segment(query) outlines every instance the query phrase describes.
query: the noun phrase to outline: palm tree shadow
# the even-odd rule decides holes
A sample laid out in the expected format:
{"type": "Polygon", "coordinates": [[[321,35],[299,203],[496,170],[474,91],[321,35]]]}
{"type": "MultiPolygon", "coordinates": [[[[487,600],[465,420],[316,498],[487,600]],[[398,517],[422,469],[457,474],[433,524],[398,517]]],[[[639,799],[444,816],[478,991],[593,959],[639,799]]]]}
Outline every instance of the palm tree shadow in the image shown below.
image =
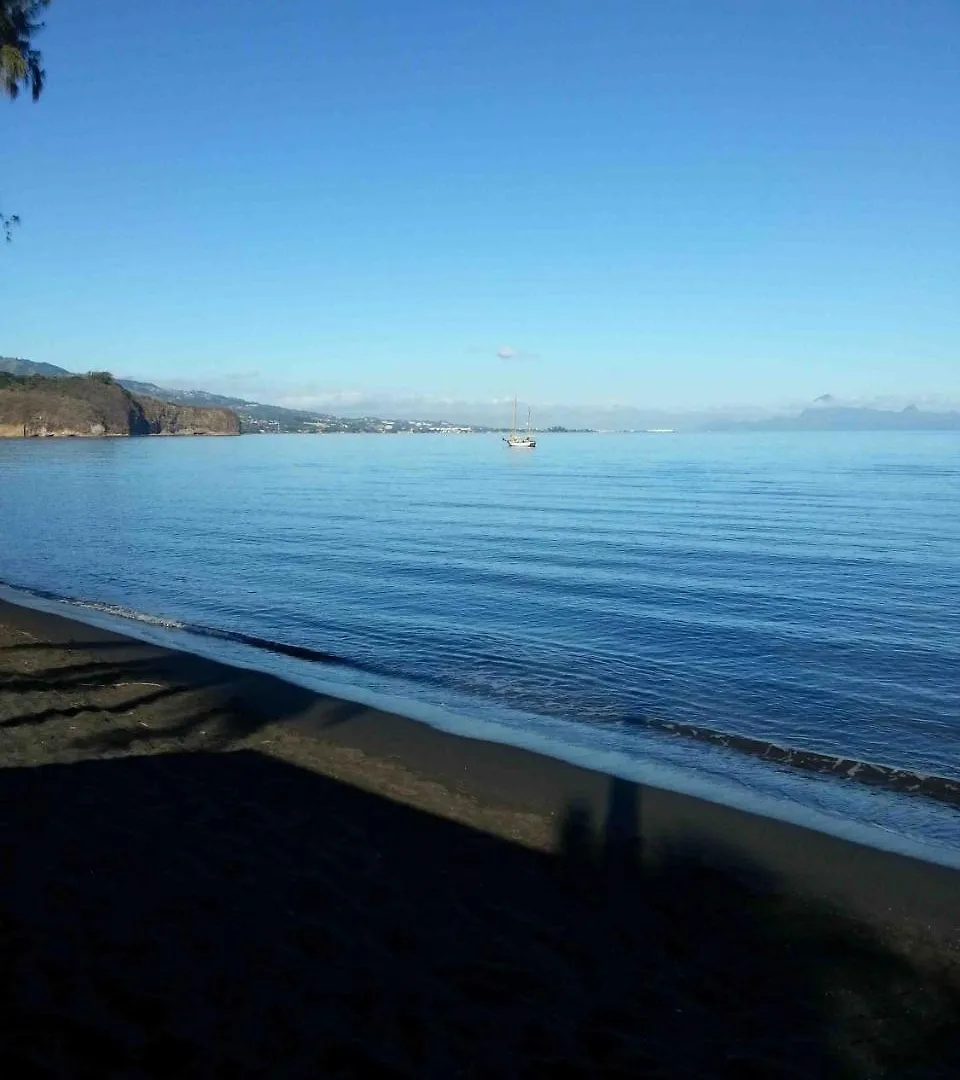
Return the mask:
{"type": "MultiPolygon", "coordinates": [[[[26,674],[16,672],[4,678],[4,692],[28,704],[33,693],[43,694],[44,707],[31,710],[29,704],[0,721],[0,730],[41,728],[71,721],[71,748],[86,753],[127,751],[157,739],[180,743],[202,736],[210,748],[223,748],[249,739],[270,724],[310,714],[317,730],[339,727],[367,710],[364,706],[321,695],[261,673],[244,673],[195,656],[121,643],[98,642],[90,648],[92,658],[59,665],[54,661],[26,674]],[[146,716],[150,722],[125,727],[103,722],[136,714],[146,716]],[[102,700],[120,688],[142,686],[145,691],[133,697],[125,695],[115,702],[102,700]],[[58,704],[48,705],[51,692],[61,695],[58,704]]],[[[25,650],[62,656],[63,647],[42,643],[3,645],[3,653],[25,650]]]]}

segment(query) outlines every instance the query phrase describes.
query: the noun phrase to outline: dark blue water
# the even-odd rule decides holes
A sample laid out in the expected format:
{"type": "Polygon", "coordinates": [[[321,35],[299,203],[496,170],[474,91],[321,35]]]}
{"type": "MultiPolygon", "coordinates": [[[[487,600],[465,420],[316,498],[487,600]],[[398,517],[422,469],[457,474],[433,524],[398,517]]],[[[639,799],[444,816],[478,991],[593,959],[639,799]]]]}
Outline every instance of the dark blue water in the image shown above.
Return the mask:
{"type": "Polygon", "coordinates": [[[443,723],[625,770],[659,768],[665,783],[797,807],[939,847],[960,846],[958,806],[817,774],[826,758],[875,763],[908,775],[960,780],[960,438],[950,433],[543,437],[536,452],[510,452],[494,437],[312,437],[0,442],[0,579],[15,586],[314,650],[342,661],[317,663],[228,641],[179,637],[180,647],[199,648],[356,696],[387,694],[443,723]],[[770,746],[796,751],[799,768],[755,758],[770,746]]]}

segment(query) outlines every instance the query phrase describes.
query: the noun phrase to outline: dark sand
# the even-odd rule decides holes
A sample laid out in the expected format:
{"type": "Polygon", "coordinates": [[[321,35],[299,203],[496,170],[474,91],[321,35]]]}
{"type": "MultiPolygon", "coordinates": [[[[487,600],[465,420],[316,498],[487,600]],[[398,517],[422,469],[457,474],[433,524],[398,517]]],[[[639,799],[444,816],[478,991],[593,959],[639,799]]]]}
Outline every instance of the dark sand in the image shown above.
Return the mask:
{"type": "Polygon", "coordinates": [[[526,1076],[905,1078],[960,1077],[960,874],[582,770],[528,753],[443,735],[422,725],[55,617],[0,604],[0,1070],[3,1076],[123,1077],[526,1076]]]}

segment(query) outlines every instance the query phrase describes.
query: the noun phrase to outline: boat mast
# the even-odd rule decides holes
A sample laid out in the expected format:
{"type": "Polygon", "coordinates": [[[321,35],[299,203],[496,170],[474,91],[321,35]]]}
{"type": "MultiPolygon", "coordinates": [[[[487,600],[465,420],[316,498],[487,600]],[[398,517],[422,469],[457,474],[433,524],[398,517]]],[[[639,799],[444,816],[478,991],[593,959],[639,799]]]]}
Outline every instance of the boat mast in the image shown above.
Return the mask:
{"type": "Polygon", "coordinates": [[[515,397],[513,407],[513,417],[511,434],[515,436],[517,432],[517,404],[518,406],[516,395],[515,397]]]}

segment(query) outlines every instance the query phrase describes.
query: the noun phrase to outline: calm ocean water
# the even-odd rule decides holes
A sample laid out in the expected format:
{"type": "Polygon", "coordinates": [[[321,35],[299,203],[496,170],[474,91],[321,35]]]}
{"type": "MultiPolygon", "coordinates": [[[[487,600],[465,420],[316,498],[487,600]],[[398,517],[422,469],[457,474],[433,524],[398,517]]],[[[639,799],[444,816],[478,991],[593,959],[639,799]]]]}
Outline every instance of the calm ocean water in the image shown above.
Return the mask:
{"type": "Polygon", "coordinates": [[[62,597],[95,605],[72,614],[107,622],[123,613],[233,632],[335,655],[343,663],[319,663],[147,622],[123,621],[125,631],[275,671],[299,681],[366,700],[382,698],[447,727],[543,748],[562,756],[842,831],[870,827],[894,843],[922,844],[937,859],[960,851],[960,807],[941,799],[909,795],[816,771],[837,757],[960,781],[960,437],[938,433],[839,434],[543,436],[535,453],[510,452],[495,437],[254,437],[222,439],[0,441],[0,579],[44,604],[62,597]],[[797,751],[797,767],[756,757],[770,746],[797,751]]]}

